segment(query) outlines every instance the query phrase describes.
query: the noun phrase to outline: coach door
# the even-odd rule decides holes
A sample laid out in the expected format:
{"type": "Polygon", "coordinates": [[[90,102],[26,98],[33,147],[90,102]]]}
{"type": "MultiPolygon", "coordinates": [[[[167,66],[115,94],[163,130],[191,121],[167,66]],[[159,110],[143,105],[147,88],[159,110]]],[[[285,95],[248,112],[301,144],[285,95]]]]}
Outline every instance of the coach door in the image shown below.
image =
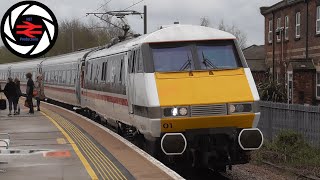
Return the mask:
{"type": "MultiPolygon", "coordinates": [[[[81,84],[82,79],[81,81],[82,67],[82,61],[80,58],[76,67],[75,78],[75,89],[77,101],[78,104],[81,105],[81,85],[82,83],[81,84]]],[[[73,71],[72,73],[74,73],[73,71]]]]}
{"type": "Polygon", "coordinates": [[[132,114],[134,113],[133,107],[135,98],[135,87],[134,78],[135,74],[136,58],[136,50],[133,50],[129,52],[128,59],[128,70],[127,87],[128,101],[128,105],[129,113],[132,114]]]}

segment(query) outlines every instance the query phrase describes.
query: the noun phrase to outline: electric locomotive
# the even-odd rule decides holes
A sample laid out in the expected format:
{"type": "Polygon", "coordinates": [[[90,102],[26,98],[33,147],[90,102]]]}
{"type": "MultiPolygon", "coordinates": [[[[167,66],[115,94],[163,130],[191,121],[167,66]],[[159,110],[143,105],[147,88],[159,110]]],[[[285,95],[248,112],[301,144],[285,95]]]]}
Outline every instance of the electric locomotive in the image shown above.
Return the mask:
{"type": "MultiPolygon", "coordinates": [[[[47,98],[74,106],[79,111],[84,110],[91,117],[115,128],[119,134],[133,138],[142,139],[146,151],[161,159],[182,159],[188,161],[193,167],[212,168],[221,171],[235,164],[248,163],[250,156],[250,151],[259,149],[263,142],[263,136],[260,130],[256,128],[260,117],[260,113],[258,105],[259,97],[253,77],[235,37],[229,33],[207,27],[188,25],[172,25],[139,37],[101,47],[61,56],[44,59],[34,67],[34,72],[44,75],[45,93],[47,98]]],[[[13,76],[4,66],[0,64],[0,76],[3,82],[8,76],[13,76]]],[[[17,64],[13,64],[10,71],[14,69],[17,64]]]]}

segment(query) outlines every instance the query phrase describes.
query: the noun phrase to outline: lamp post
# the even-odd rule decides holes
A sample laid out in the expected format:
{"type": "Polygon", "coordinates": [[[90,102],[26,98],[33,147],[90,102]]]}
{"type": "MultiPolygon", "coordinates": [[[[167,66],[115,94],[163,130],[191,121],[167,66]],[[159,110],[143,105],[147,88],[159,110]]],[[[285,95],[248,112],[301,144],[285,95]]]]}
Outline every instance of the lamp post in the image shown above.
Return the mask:
{"type": "Polygon", "coordinates": [[[289,105],[289,95],[290,93],[288,81],[289,80],[287,69],[287,62],[284,61],[284,48],[285,34],[284,27],[280,27],[282,28],[278,28],[276,32],[277,35],[280,35],[281,43],[281,63],[279,63],[279,64],[283,63],[285,70],[284,68],[285,73],[284,71],[285,76],[284,85],[285,83],[285,88],[287,91],[287,102],[289,105]]]}

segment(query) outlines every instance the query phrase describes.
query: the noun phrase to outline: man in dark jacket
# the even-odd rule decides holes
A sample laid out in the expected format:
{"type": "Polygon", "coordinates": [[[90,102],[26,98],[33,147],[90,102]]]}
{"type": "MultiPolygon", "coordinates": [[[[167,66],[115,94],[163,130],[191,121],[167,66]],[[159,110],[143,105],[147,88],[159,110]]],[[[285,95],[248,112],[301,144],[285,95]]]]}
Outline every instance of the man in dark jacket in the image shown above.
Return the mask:
{"type": "Polygon", "coordinates": [[[12,79],[13,78],[8,78],[8,81],[3,91],[8,100],[9,104],[9,112],[8,116],[11,116],[12,115],[11,111],[12,113],[12,104],[14,109],[14,114],[18,113],[16,112],[17,110],[17,106],[16,99],[18,95],[17,96],[17,91],[16,86],[12,79]]]}
{"type": "Polygon", "coordinates": [[[27,80],[28,78],[26,91],[28,106],[29,104],[29,114],[34,114],[34,109],[32,100],[34,87],[34,83],[32,79],[32,75],[31,73],[27,73],[26,76],[27,80]]]}

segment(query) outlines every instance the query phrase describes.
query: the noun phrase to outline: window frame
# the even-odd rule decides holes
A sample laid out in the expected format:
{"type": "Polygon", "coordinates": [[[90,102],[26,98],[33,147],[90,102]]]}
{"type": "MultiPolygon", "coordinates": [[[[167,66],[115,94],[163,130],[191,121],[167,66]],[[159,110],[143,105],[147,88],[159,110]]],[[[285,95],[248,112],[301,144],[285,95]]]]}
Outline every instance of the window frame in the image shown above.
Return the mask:
{"type": "Polygon", "coordinates": [[[320,80],[317,79],[320,78],[320,71],[317,71],[316,74],[316,99],[320,99],[320,92],[319,92],[318,91],[318,87],[320,87],[320,82],[318,85],[318,81],[320,81],[320,80]],[[318,92],[319,94],[319,95],[318,97],[318,92]]]}
{"type": "Polygon", "coordinates": [[[284,34],[285,40],[289,40],[289,31],[290,19],[288,15],[286,16],[285,17],[285,25],[284,34]]]}
{"type": "Polygon", "coordinates": [[[268,29],[269,27],[268,36],[268,40],[269,44],[271,44],[273,40],[273,20],[269,20],[269,24],[268,29]]]}
{"type": "MultiPolygon", "coordinates": [[[[281,17],[277,18],[277,31],[280,30],[281,26],[281,17]]],[[[276,34],[277,42],[281,42],[281,34],[277,35],[276,34]]]]}
{"type": "Polygon", "coordinates": [[[316,7],[316,33],[317,35],[320,34],[320,5],[316,7]]]}
{"type": "Polygon", "coordinates": [[[295,32],[296,38],[300,38],[301,34],[301,12],[297,12],[295,16],[295,20],[296,18],[295,23],[296,21],[295,26],[295,32]],[[298,32],[298,28],[299,30],[299,35],[298,32]],[[299,19],[299,24],[298,22],[299,19]]]}

